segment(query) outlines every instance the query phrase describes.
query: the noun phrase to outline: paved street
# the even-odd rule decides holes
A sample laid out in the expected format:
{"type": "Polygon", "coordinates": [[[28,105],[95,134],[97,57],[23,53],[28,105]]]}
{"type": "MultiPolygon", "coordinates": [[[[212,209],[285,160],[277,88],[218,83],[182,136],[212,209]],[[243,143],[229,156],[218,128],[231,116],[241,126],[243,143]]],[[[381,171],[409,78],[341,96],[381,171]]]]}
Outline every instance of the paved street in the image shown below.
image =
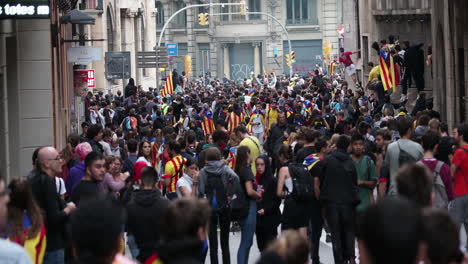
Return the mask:
{"type": "MultiPolygon", "coordinates": [[[[333,264],[333,256],[331,243],[326,243],[325,238],[325,234],[326,233],[322,232],[320,251],[321,262],[324,264],[333,264]]],[[[230,243],[231,263],[237,263],[237,250],[239,246],[241,235],[239,231],[235,233],[230,233],[230,243]]],[[[256,242],[256,238],[254,236],[254,242],[250,252],[249,263],[255,263],[259,259],[260,255],[256,242]]],[[[221,250],[219,247],[218,252],[219,260],[222,260],[221,250]]],[[[205,263],[210,263],[209,252],[205,263]]]]}

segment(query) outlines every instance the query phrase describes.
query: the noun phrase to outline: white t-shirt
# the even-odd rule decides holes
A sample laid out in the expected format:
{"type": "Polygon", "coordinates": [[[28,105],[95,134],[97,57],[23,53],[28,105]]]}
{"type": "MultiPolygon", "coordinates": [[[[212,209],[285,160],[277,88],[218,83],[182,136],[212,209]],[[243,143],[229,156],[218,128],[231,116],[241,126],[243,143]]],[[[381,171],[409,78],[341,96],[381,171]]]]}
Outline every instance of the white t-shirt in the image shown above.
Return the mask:
{"type": "Polygon", "coordinates": [[[192,193],[192,188],[193,180],[191,177],[184,173],[183,177],[178,180],[176,186],[176,191],[178,198],[182,198],[183,196],[181,190],[180,192],[180,187],[185,187],[190,191],[188,192],[192,193]]]}
{"type": "Polygon", "coordinates": [[[260,114],[254,114],[252,118],[253,118],[253,123],[260,123],[257,125],[253,125],[252,127],[253,133],[263,133],[264,131],[264,129],[261,116],[260,114]]]}
{"type": "Polygon", "coordinates": [[[60,195],[64,195],[66,192],[65,184],[64,183],[63,179],[59,177],[55,177],[56,189],[58,194],[60,195]]]}

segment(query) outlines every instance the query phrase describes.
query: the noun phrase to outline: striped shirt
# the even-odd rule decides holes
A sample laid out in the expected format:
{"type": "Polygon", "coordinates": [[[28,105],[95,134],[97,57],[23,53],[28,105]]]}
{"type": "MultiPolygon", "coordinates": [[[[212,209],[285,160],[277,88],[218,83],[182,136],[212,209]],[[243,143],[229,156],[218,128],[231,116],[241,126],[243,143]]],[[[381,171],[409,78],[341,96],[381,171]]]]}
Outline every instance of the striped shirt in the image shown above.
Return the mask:
{"type": "Polygon", "coordinates": [[[167,162],[165,166],[165,172],[163,178],[169,178],[171,179],[170,183],[168,187],[168,193],[171,193],[176,192],[176,185],[178,180],[183,176],[184,170],[185,159],[179,154],[167,162]]]}

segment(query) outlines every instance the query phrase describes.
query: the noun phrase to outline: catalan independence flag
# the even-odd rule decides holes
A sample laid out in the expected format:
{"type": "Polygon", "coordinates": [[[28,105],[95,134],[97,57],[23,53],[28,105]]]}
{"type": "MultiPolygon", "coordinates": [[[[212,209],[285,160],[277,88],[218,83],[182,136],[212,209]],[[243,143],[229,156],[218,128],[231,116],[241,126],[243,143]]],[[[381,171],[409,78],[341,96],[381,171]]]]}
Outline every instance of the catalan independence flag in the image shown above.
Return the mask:
{"type": "Polygon", "coordinates": [[[172,72],[170,72],[166,80],[166,82],[161,92],[161,96],[164,97],[169,94],[173,94],[174,92],[174,90],[172,78],[172,72]]]}
{"type": "Polygon", "coordinates": [[[259,116],[261,121],[264,126],[265,124],[265,113],[263,111],[259,111],[255,109],[252,113],[250,117],[249,124],[247,126],[248,129],[251,134],[253,131],[253,127],[252,123],[255,117],[259,116]]]}
{"type": "Polygon", "coordinates": [[[230,162],[228,164],[229,167],[233,169],[234,169],[235,161],[236,154],[238,146],[234,146],[229,149],[229,152],[228,157],[231,158],[230,162]]]}
{"type": "Polygon", "coordinates": [[[213,114],[211,110],[207,109],[208,110],[204,110],[203,115],[202,128],[205,134],[206,135],[213,134],[213,133],[215,130],[215,126],[213,120],[213,114]]]}
{"type": "Polygon", "coordinates": [[[392,89],[394,92],[400,83],[399,68],[397,64],[394,62],[393,57],[390,53],[391,46],[387,46],[381,49],[379,58],[380,74],[385,91],[392,89]]]}
{"type": "Polygon", "coordinates": [[[314,165],[316,165],[320,160],[317,154],[312,154],[308,156],[304,159],[303,165],[306,166],[307,166],[308,170],[312,169],[314,165]]]}
{"type": "Polygon", "coordinates": [[[254,96],[255,92],[255,89],[253,88],[252,87],[249,91],[248,96],[252,96],[250,97],[254,96]]]}
{"type": "Polygon", "coordinates": [[[312,101],[311,103],[309,100],[304,100],[303,105],[303,110],[304,110],[310,115],[312,115],[313,107],[312,101]]]}
{"type": "Polygon", "coordinates": [[[240,114],[242,115],[238,115],[234,112],[231,112],[229,116],[228,125],[228,131],[232,133],[237,126],[239,126],[240,123],[243,119],[243,113],[240,114]]]}
{"type": "Polygon", "coordinates": [[[47,243],[46,232],[44,225],[42,225],[39,231],[36,235],[32,237],[28,237],[27,234],[32,224],[27,216],[23,220],[23,224],[25,237],[21,238],[9,238],[11,241],[23,246],[26,251],[34,264],[42,264],[44,257],[47,243]]]}

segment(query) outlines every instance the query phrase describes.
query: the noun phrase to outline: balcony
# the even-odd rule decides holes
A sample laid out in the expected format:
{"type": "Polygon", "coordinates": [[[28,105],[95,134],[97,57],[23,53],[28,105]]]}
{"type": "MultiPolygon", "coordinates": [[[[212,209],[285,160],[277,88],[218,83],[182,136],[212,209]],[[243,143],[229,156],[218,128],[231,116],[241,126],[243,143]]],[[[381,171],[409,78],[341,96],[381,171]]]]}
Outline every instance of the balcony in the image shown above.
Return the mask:
{"type": "Polygon", "coordinates": [[[430,15],[431,11],[431,0],[372,0],[372,14],[375,16],[388,16],[397,15],[401,16],[422,15],[430,15]]]}

